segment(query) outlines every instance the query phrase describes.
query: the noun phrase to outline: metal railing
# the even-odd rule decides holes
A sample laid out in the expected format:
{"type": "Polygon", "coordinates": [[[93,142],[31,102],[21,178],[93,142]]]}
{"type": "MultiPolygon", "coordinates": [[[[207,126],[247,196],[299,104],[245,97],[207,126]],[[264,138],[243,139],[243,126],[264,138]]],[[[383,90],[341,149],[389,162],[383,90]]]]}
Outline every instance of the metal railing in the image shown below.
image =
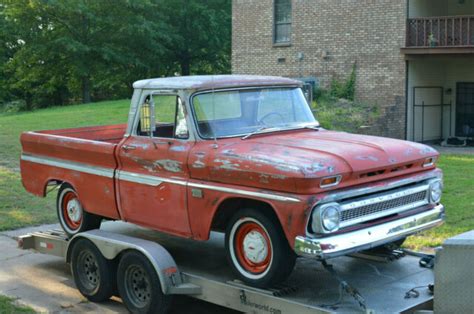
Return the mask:
{"type": "Polygon", "coordinates": [[[407,26],[406,47],[436,48],[437,47],[443,48],[450,47],[474,47],[474,16],[441,16],[439,17],[433,17],[411,18],[407,20],[407,26]]]}

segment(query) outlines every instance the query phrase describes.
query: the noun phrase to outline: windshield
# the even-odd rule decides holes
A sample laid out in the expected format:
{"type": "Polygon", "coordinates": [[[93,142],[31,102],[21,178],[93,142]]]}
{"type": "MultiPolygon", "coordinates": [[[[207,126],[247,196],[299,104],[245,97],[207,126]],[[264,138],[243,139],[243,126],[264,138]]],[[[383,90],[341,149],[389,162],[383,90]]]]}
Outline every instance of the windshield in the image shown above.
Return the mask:
{"type": "Polygon", "coordinates": [[[267,88],[261,89],[222,91],[204,93],[193,96],[193,106],[199,134],[206,139],[247,135],[254,132],[284,129],[302,128],[309,125],[318,125],[300,88],[267,88]]]}

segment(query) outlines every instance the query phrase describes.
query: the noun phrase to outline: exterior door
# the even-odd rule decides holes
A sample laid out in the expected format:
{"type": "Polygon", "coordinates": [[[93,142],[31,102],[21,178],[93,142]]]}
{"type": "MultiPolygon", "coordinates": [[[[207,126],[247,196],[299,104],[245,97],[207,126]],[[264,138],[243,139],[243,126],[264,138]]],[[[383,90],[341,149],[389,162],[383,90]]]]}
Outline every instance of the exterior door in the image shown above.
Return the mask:
{"type": "Polygon", "coordinates": [[[474,83],[457,83],[456,108],[456,136],[463,137],[474,137],[474,83]]]}
{"type": "Polygon", "coordinates": [[[118,154],[120,165],[118,174],[119,202],[121,213],[125,220],[155,229],[183,236],[191,235],[188,218],[186,192],[189,175],[187,167],[188,153],[194,143],[188,140],[189,135],[184,114],[185,110],[178,96],[148,95],[140,109],[140,117],[137,128],[127,140],[120,146],[118,154]]]}
{"type": "Polygon", "coordinates": [[[413,140],[419,142],[434,140],[440,140],[443,136],[443,87],[414,87],[413,102],[413,140]]]}

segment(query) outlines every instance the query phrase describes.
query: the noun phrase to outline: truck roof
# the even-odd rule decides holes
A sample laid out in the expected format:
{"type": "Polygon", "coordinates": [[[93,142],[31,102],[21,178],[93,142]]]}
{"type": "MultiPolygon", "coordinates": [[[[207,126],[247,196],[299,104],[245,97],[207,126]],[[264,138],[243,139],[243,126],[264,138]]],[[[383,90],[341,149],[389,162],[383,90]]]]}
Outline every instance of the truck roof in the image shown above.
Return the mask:
{"type": "Polygon", "coordinates": [[[296,85],[301,85],[302,83],[296,80],[287,78],[272,76],[242,75],[204,75],[200,76],[187,76],[149,79],[137,81],[133,84],[133,87],[139,89],[187,89],[200,90],[239,87],[265,86],[296,85]]]}

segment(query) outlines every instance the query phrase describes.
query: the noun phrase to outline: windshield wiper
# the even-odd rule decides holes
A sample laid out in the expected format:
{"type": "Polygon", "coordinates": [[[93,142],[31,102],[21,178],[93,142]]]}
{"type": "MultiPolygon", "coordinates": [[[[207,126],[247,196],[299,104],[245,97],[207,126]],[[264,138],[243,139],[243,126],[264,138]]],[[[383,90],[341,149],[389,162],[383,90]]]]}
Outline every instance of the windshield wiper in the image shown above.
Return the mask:
{"type": "Polygon", "coordinates": [[[263,131],[271,130],[276,131],[283,131],[299,129],[303,128],[305,129],[309,129],[317,131],[321,128],[319,125],[302,125],[304,126],[294,127],[281,127],[267,126],[263,126],[249,133],[241,138],[243,140],[247,139],[252,136],[258,134],[263,133],[263,131]]]}
{"type": "Polygon", "coordinates": [[[277,128],[267,126],[263,126],[249,133],[241,138],[243,140],[247,139],[252,136],[261,133],[263,131],[271,129],[275,129],[277,128]]]}
{"type": "Polygon", "coordinates": [[[313,130],[318,131],[322,128],[321,127],[320,125],[306,125],[302,127],[305,129],[309,129],[313,130]]]}

